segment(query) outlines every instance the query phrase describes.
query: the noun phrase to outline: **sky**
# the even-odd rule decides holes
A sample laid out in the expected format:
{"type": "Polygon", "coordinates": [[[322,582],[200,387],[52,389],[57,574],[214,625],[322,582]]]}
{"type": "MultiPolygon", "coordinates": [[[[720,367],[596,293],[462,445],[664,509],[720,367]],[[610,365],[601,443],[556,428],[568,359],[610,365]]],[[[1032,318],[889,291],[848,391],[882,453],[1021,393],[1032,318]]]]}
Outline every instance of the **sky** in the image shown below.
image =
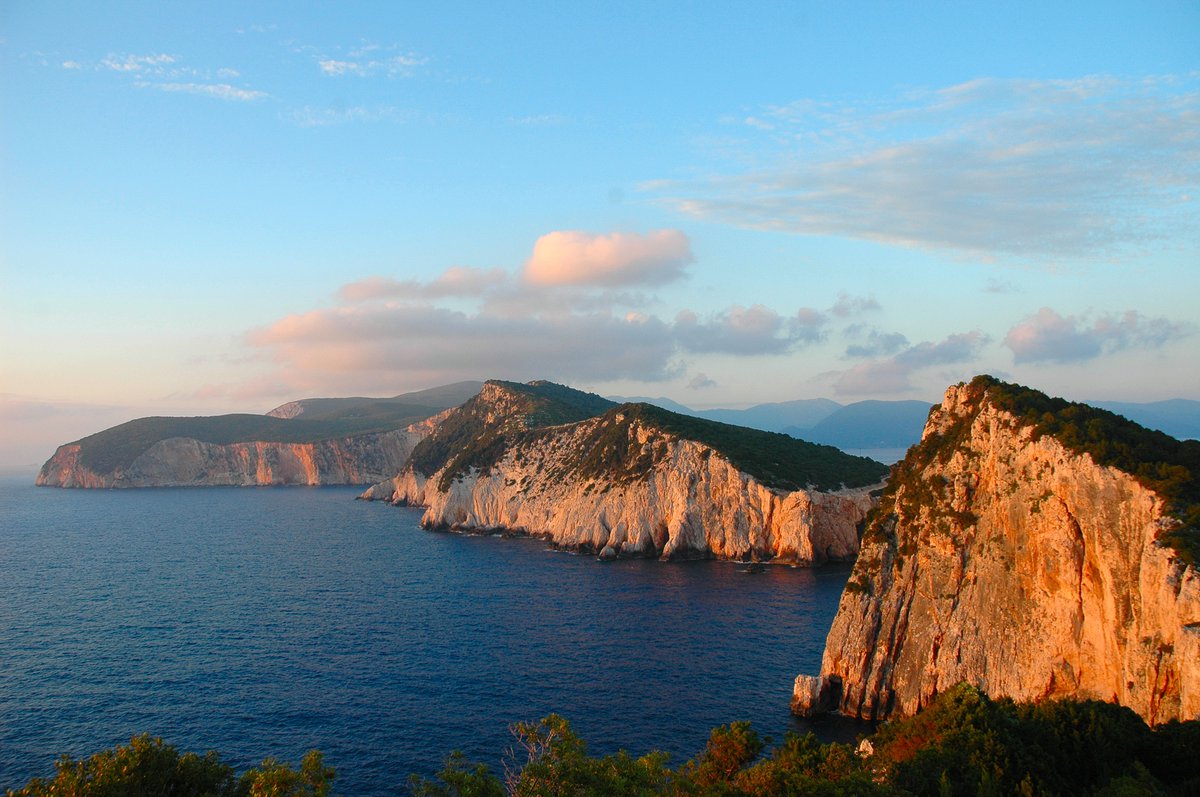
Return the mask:
{"type": "Polygon", "coordinates": [[[314,396],[388,396],[465,379],[548,379],[609,395],[665,396],[696,408],[808,398],[937,400],[947,386],[985,372],[1077,401],[1200,398],[1200,2],[1168,2],[310,3],[107,3],[10,0],[0,4],[0,467],[35,469],[59,444],[138,416],[263,412],[289,400],[314,396]]]}

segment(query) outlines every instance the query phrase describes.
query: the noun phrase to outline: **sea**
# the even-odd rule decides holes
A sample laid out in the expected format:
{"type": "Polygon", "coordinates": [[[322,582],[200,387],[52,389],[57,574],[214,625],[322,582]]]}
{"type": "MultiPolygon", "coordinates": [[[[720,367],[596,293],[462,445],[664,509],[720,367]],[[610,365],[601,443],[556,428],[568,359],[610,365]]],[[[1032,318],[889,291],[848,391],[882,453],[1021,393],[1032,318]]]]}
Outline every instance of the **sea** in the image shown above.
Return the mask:
{"type": "Polygon", "coordinates": [[[254,488],[66,490],[0,483],[0,792],[52,774],[58,756],[85,757],[148,732],[185,751],[216,751],[240,772],[268,756],[294,763],[315,747],[336,770],[335,792],[348,795],[406,794],[409,774],[432,775],[456,749],[502,773],[512,747],[511,724],[556,713],[568,719],[591,753],[667,751],[674,766],[700,753],[712,728],[741,719],[778,743],[789,730],[849,741],[867,729],[843,720],[801,721],[788,713],[794,675],[815,672],[850,566],[749,568],[730,562],[599,561],[550,549],[543,540],[424,531],[418,526],[422,511],[354,500],[360,488],[254,488]]]}

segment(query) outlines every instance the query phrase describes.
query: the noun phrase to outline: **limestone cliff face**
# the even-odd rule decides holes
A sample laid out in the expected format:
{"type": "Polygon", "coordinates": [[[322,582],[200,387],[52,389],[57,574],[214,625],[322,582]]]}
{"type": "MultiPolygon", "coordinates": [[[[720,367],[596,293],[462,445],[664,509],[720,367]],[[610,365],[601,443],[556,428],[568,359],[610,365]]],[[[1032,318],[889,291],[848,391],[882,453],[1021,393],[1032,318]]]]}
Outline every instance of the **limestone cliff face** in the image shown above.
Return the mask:
{"type": "Polygon", "coordinates": [[[1200,717],[1200,574],[1155,538],[1180,522],[1166,513],[1164,498],[1122,470],[1098,465],[1089,454],[1075,452],[999,407],[978,381],[949,389],[942,404],[931,413],[922,440],[895,472],[871,526],[828,637],[820,678],[798,677],[793,706],[800,713],[824,707],[866,719],[916,712],[938,694],[965,680],[994,696],[1026,700],[1063,696],[1114,701],[1133,709],[1150,723],[1200,717]]]}
{"type": "Polygon", "coordinates": [[[40,486],[95,488],[179,486],[328,485],[371,484],[402,468],[414,447],[429,431],[430,421],[403,429],[307,443],[249,442],[220,445],[179,437],[159,441],[133,460],[128,467],[105,473],[94,473],[81,461],[78,444],[62,445],[40,471],[36,483],[40,486]]]}
{"type": "MultiPolygon", "coordinates": [[[[615,556],[746,559],[751,557],[806,565],[853,560],[858,550],[857,524],[863,520],[872,502],[866,488],[831,492],[771,490],[739,470],[712,449],[639,422],[627,423],[621,415],[595,418],[523,436],[488,470],[474,469],[448,480],[444,469],[426,477],[413,467],[364,493],[365,498],[427,507],[422,523],[425,527],[464,530],[502,529],[544,537],[564,548],[615,556]],[[591,451],[604,423],[629,436],[625,464],[637,462],[635,470],[591,472],[580,465],[581,452],[591,451]]],[[[503,397],[491,419],[508,424],[503,397]]]]}

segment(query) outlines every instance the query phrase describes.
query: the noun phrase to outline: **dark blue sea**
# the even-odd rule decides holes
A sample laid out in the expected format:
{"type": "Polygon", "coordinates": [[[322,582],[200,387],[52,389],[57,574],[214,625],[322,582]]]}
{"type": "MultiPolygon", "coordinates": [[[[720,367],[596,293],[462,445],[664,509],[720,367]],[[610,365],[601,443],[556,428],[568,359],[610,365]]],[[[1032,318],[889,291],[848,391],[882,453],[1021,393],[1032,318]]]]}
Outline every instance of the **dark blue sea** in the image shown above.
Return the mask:
{"type": "MultiPolygon", "coordinates": [[[[806,730],[788,711],[792,680],[799,671],[814,673],[849,568],[797,569],[781,566],[748,575],[740,565],[718,562],[598,561],[549,550],[543,541],[425,532],[418,526],[421,511],[353,500],[359,489],[328,488],[83,491],[0,484],[0,790],[22,786],[33,776],[51,776],[58,755],[87,756],[147,731],[185,750],[215,750],[241,771],[269,755],[296,763],[306,750],[319,747],[338,772],[336,792],[354,795],[406,793],[409,773],[433,774],[454,748],[498,768],[510,743],[509,724],[555,712],[566,716],[594,753],[669,751],[675,765],[700,752],[712,727],[743,718],[778,741],[787,730],[806,730]]],[[[845,733],[845,728],[818,727],[822,735],[845,733]]]]}

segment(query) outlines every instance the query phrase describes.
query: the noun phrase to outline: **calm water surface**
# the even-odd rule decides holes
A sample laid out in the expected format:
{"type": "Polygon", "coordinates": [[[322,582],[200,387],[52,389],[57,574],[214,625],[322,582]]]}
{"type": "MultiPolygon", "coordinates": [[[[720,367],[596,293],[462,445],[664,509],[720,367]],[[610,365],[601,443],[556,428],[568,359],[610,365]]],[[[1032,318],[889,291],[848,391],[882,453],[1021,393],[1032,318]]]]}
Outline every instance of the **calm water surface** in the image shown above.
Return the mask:
{"type": "Polygon", "coordinates": [[[453,748],[496,766],[509,741],[508,724],[556,712],[566,716],[594,752],[668,750],[676,764],[700,751],[712,726],[747,718],[764,735],[804,729],[787,711],[795,673],[815,672],[848,568],[773,568],[750,576],[731,563],[596,562],[593,558],[546,551],[544,542],[424,532],[417,525],[421,511],[353,501],[358,489],[327,488],[79,491],[0,486],[0,791],[52,773],[57,755],[86,756],[147,730],[184,750],[215,750],[240,770],[269,755],[296,762],[307,749],[320,748],[339,773],[336,790],[345,794],[405,793],[408,773],[433,773],[453,748]]]}

